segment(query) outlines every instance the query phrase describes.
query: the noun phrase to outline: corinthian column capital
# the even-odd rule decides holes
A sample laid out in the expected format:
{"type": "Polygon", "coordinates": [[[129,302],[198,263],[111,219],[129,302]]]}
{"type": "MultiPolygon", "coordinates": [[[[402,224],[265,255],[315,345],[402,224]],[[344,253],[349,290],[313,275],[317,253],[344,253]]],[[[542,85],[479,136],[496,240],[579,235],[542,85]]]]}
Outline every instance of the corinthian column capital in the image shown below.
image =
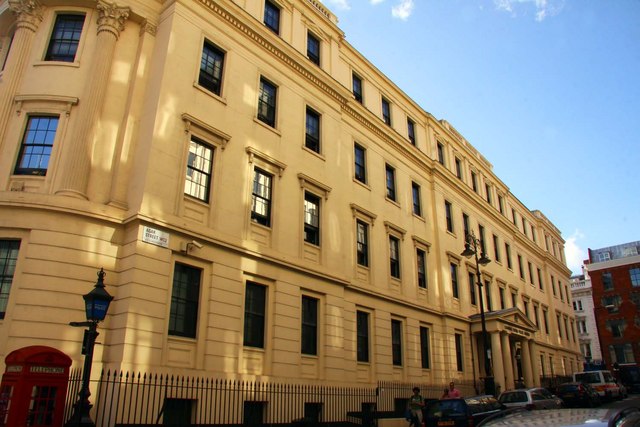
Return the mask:
{"type": "Polygon", "coordinates": [[[124,30],[124,23],[129,18],[130,8],[126,7],[119,7],[114,3],[110,3],[100,0],[99,0],[97,6],[99,13],[97,24],[98,24],[98,33],[105,31],[112,33],[116,38],[119,38],[120,32],[124,30]]]}
{"type": "Polygon", "coordinates": [[[34,32],[35,32],[42,19],[43,6],[36,0],[9,0],[9,7],[17,17],[18,27],[22,28],[26,28],[34,32]]]}

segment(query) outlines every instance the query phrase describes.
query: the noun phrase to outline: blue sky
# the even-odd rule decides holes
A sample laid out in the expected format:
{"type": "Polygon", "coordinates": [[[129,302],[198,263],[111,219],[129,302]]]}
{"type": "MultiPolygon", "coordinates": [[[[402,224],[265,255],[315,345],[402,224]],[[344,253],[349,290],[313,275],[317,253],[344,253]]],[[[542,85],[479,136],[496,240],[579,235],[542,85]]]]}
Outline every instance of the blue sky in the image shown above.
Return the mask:
{"type": "Polygon", "coordinates": [[[577,274],[588,250],[640,240],[640,0],[323,0],[336,15],[347,40],[423,108],[439,119],[446,119],[494,165],[494,172],[529,209],[539,209],[560,229],[566,242],[567,264],[577,274]]]}

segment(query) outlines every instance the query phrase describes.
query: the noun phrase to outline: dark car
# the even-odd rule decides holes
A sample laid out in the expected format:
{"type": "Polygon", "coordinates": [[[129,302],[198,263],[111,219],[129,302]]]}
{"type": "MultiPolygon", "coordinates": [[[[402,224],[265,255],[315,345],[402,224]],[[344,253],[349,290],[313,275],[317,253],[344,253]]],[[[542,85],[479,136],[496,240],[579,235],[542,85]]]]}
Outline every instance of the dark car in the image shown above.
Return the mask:
{"type": "Polygon", "coordinates": [[[596,390],[587,383],[579,382],[572,382],[561,384],[557,387],[556,395],[563,400],[565,406],[578,407],[593,407],[598,406],[602,403],[600,397],[596,390]]]}
{"type": "Polygon", "coordinates": [[[640,368],[635,364],[622,364],[618,365],[615,365],[615,369],[614,372],[620,383],[626,387],[628,393],[640,393],[640,368]]]}
{"type": "Polygon", "coordinates": [[[427,402],[423,410],[425,425],[427,427],[471,427],[475,426],[484,419],[503,410],[504,406],[499,403],[495,397],[488,395],[483,395],[465,398],[453,398],[427,402]]]}

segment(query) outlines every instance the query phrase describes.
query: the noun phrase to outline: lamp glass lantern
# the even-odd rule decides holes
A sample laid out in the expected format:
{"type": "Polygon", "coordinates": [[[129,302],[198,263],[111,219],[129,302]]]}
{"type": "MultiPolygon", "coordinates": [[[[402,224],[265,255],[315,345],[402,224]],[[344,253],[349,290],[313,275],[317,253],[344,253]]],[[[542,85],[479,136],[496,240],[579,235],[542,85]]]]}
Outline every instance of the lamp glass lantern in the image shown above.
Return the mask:
{"type": "Polygon", "coordinates": [[[97,322],[103,321],[105,318],[110,304],[114,297],[107,292],[104,285],[104,273],[101,269],[97,283],[91,291],[83,296],[85,304],[86,317],[88,321],[97,322]]]}

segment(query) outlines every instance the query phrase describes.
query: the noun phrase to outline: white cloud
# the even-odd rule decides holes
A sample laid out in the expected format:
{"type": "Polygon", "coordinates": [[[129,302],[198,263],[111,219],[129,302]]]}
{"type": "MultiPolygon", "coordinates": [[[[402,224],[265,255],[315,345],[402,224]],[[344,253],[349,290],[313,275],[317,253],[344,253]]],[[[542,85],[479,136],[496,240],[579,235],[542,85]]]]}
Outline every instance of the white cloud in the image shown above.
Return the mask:
{"type": "MultiPolygon", "coordinates": [[[[415,0],[396,0],[396,4],[391,9],[391,13],[393,17],[405,21],[412,15],[415,5],[415,0]]],[[[319,0],[325,3],[334,6],[338,9],[349,10],[351,7],[349,0],[319,0]]],[[[384,2],[386,0],[369,0],[369,5],[375,6],[384,2]]],[[[506,2],[511,0],[502,0],[506,2]]]]}
{"type": "Polygon", "coordinates": [[[493,0],[497,10],[509,13],[514,17],[518,15],[518,11],[528,6],[535,6],[535,19],[537,22],[541,22],[547,18],[558,14],[563,10],[565,0],[493,0]]]}
{"type": "Polygon", "coordinates": [[[587,251],[581,247],[581,242],[585,239],[585,235],[579,230],[575,230],[573,234],[565,240],[565,255],[568,268],[575,274],[582,274],[582,269],[583,261],[588,258],[587,251]]]}
{"type": "Polygon", "coordinates": [[[392,16],[399,19],[403,20],[407,20],[411,15],[413,11],[414,5],[414,0],[400,0],[398,4],[395,5],[392,9],[392,16]]]}
{"type": "Polygon", "coordinates": [[[320,0],[326,3],[329,3],[333,5],[338,9],[344,10],[348,10],[350,9],[350,5],[348,1],[349,0],[320,0]]]}

